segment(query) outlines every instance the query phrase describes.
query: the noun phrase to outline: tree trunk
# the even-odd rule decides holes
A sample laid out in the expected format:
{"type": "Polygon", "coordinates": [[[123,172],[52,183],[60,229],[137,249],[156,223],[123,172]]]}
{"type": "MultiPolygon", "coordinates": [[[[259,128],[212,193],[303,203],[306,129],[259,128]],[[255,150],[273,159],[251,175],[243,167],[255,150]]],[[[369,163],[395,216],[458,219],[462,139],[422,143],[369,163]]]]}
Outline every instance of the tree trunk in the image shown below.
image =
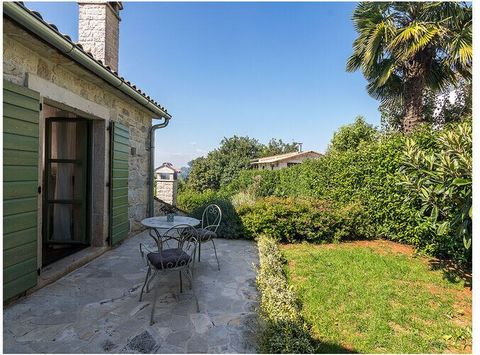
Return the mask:
{"type": "Polygon", "coordinates": [[[423,121],[422,113],[423,109],[423,97],[424,83],[422,83],[422,78],[414,78],[411,83],[405,83],[405,114],[403,120],[402,128],[405,133],[409,133],[419,124],[423,121]]]}
{"type": "Polygon", "coordinates": [[[406,77],[406,81],[404,87],[405,109],[405,114],[403,120],[402,127],[404,132],[407,133],[411,132],[415,127],[423,121],[423,96],[426,84],[426,77],[429,60],[427,53],[419,53],[405,65],[406,77]]]}

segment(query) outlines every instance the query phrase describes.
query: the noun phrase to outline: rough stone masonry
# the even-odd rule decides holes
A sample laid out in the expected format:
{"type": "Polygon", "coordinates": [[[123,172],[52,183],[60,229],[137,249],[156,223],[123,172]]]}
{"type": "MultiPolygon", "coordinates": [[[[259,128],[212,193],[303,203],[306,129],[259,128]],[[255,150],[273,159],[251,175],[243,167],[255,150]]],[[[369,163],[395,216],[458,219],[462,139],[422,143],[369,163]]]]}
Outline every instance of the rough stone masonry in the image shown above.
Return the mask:
{"type": "MultiPolygon", "coordinates": [[[[105,131],[111,119],[129,126],[130,135],[130,145],[136,153],[129,156],[129,206],[130,234],[133,235],[143,228],[139,222],[147,216],[148,195],[149,135],[149,129],[151,125],[152,113],[130,98],[116,90],[90,72],[77,65],[71,60],[66,58],[31,34],[13,24],[8,18],[4,18],[3,45],[3,71],[4,79],[23,86],[28,80],[28,75],[34,75],[51,83],[66,96],[75,95],[107,109],[107,116],[94,121],[103,124],[105,131]]],[[[47,96],[48,92],[42,92],[42,96],[47,96]]],[[[85,107],[75,107],[81,111],[85,107]]]]}
{"type": "Polygon", "coordinates": [[[119,35],[119,25],[120,19],[119,12],[123,6],[118,2],[100,2],[79,2],[79,41],[85,50],[92,52],[95,58],[102,60],[104,64],[118,72],[119,35]]]}

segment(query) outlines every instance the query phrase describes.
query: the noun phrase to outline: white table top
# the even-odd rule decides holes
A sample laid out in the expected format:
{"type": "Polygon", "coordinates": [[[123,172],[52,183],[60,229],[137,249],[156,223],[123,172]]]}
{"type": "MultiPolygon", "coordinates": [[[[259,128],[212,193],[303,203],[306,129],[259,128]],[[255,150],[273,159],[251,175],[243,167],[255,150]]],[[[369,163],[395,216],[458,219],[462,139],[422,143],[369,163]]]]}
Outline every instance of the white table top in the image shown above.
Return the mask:
{"type": "Polygon", "coordinates": [[[181,224],[185,225],[186,224],[192,226],[196,226],[200,224],[200,220],[190,217],[174,215],[174,222],[167,222],[167,216],[161,216],[146,218],[141,221],[142,225],[150,228],[163,229],[169,229],[181,224]]]}

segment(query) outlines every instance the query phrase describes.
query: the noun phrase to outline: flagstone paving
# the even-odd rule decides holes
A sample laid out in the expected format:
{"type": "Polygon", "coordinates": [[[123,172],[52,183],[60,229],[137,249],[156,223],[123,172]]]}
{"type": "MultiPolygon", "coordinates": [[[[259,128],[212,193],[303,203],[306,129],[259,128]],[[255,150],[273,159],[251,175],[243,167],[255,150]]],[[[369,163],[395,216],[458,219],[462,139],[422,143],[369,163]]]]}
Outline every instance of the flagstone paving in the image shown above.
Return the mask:
{"type": "Polygon", "coordinates": [[[207,244],[202,245],[202,261],[195,265],[194,287],[201,308],[198,314],[192,292],[187,286],[180,295],[178,273],[163,274],[159,286],[159,296],[155,313],[155,324],[150,327],[149,322],[153,292],[144,295],[142,302],[138,300],[146,269],[138,250],[139,241],[153,245],[148,234],[144,232],[128,240],[118,247],[109,251],[86,265],[4,309],[3,349],[5,353],[217,353],[256,353],[255,337],[257,324],[256,309],[258,305],[253,264],[257,264],[258,260],[255,243],[243,240],[216,239],[216,244],[221,270],[217,270],[213,249],[207,244]]]}

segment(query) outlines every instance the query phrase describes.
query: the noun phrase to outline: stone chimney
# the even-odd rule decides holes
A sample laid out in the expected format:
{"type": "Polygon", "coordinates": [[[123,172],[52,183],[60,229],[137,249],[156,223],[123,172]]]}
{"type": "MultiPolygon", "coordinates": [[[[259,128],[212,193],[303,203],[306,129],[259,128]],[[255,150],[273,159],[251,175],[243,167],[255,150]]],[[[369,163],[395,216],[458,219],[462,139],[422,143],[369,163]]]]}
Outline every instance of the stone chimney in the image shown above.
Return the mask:
{"type": "Polygon", "coordinates": [[[79,2],[79,42],[87,52],[91,52],[95,58],[103,61],[104,65],[108,66],[114,71],[118,72],[119,38],[119,26],[120,18],[119,14],[123,7],[121,2],[93,1],[88,2],[79,2]]]}

